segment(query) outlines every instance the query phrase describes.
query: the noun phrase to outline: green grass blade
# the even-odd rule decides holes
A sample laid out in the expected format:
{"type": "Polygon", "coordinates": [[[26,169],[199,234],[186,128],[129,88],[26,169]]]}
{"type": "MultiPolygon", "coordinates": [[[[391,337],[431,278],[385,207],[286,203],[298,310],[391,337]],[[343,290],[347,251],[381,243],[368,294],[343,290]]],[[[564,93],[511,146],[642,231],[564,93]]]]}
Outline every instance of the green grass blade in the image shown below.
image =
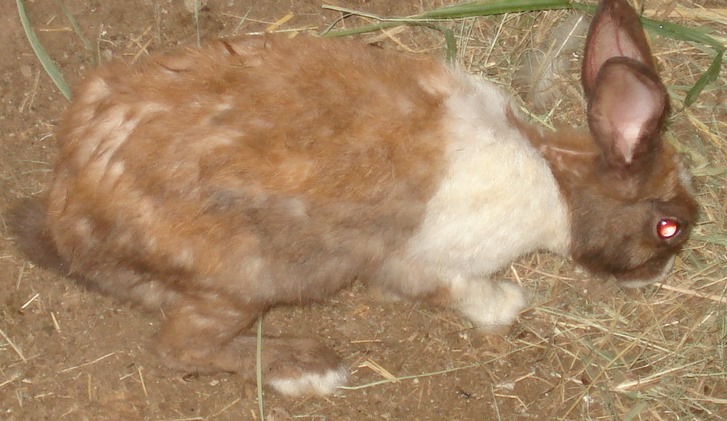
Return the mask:
{"type": "MultiPolygon", "coordinates": [[[[328,28],[322,35],[329,37],[341,37],[362,34],[403,25],[415,26],[434,21],[458,19],[516,12],[523,12],[562,9],[572,8],[570,0],[494,0],[490,1],[475,1],[467,3],[439,8],[417,15],[406,17],[383,18],[376,15],[347,8],[324,4],[322,8],[340,12],[346,14],[360,16],[380,22],[346,30],[332,31],[328,28]]],[[[442,28],[434,28],[440,31],[442,28]]],[[[449,40],[447,40],[449,52],[449,40]]]]}
{"type": "Polygon", "coordinates": [[[92,44],[84,35],[78,23],[72,13],[68,9],[63,2],[59,0],[58,2],[60,6],[62,11],[71,25],[72,28],[81,41],[85,49],[90,52],[94,52],[94,48],[92,44]]]}
{"type": "Polygon", "coordinates": [[[662,21],[653,20],[648,18],[641,17],[642,25],[648,30],[657,34],[684,41],[695,42],[708,45],[717,51],[724,50],[725,48],[720,42],[697,29],[684,27],[673,23],[662,21]]]}
{"type": "Polygon", "coordinates": [[[91,57],[93,66],[96,67],[100,62],[100,57],[97,50],[88,38],[86,38],[81,29],[80,26],[73,15],[68,9],[63,2],[59,0],[58,2],[64,14],[71,25],[75,33],[80,40],[86,50],[91,53],[91,57]]]}
{"type": "Polygon", "coordinates": [[[495,15],[509,13],[564,9],[572,8],[570,0],[496,0],[494,1],[475,1],[467,3],[439,8],[416,16],[418,19],[456,19],[481,16],[495,15]]]}
{"type": "Polygon", "coordinates": [[[260,316],[257,321],[256,326],[256,379],[258,406],[261,421],[265,421],[264,402],[263,398],[262,371],[262,316],[260,316]]]}
{"type": "Polygon", "coordinates": [[[199,23],[199,13],[201,5],[199,0],[194,0],[193,5],[194,9],[193,13],[194,23],[195,21],[196,40],[196,44],[198,47],[201,46],[200,21],[199,23]]]}
{"type": "Polygon", "coordinates": [[[687,107],[693,104],[706,86],[717,79],[722,65],[724,50],[718,52],[715,58],[710,65],[708,69],[697,81],[687,93],[684,103],[687,107]]]}
{"type": "Polygon", "coordinates": [[[455,35],[454,31],[448,28],[440,28],[440,32],[442,32],[445,38],[445,42],[446,48],[447,53],[446,58],[448,62],[452,63],[456,60],[457,52],[457,44],[455,35]]]}
{"type": "Polygon", "coordinates": [[[70,100],[72,96],[70,87],[66,82],[63,76],[42,45],[31,25],[28,18],[23,0],[16,0],[19,16],[27,38],[36,56],[44,69],[56,86],[66,99],[70,100]]]}

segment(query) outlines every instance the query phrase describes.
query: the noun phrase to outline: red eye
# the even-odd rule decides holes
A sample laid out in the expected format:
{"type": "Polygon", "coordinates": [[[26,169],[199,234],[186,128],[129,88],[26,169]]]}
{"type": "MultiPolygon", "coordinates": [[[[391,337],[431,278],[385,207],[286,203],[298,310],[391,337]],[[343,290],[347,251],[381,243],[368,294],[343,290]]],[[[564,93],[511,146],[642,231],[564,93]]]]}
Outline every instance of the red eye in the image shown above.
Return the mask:
{"type": "Polygon", "coordinates": [[[663,240],[667,240],[674,237],[679,233],[680,229],[680,223],[673,219],[666,218],[659,221],[657,225],[657,233],[659,237],[663,240]]]}

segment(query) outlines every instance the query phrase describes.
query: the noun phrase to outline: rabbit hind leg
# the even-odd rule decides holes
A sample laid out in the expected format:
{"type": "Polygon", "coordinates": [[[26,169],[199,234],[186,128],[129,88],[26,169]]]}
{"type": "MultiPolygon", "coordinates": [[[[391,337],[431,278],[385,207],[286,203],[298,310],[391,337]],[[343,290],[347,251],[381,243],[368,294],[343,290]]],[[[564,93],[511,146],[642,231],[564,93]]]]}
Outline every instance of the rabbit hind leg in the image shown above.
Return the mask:
{"type": "MultiPolygon", "coordinates": [[[[167,314],[157,338],[156,349],[165,364],[173,368],[203,372],[216,372],[220,371],[235,372],[250,381],[255,378],[257,360],[256,355],[257,342],[255,337],[241,332],[249,329],[267,309],[265,305],[231,303],[215,294],[205,297],[182,297],[167,314]]],[[[264,383],[282,394],[289,395],[314,394],[330,394],[346,381],[347,372],[334,352],[311,339],[301,338],[264,338],[262,345],[261,371],[264,383]]]]}

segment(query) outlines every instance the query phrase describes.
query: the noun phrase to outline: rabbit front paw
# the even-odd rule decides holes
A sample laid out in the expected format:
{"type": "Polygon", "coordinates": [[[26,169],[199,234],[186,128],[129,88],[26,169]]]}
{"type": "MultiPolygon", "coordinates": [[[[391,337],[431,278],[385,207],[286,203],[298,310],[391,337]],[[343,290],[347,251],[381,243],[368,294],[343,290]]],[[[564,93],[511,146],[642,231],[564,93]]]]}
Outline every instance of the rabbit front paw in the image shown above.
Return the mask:
{"type": "Polygon", "coordinates": [[[477,279],[467,279],[459,278],[452,282],[451,291],[454,301],[453,307],[469,319],[478,327],[486,331],[493,331],[511,324],[517,317],[520,311],[527,306],[527,300],[521,288],[517,285],[506,282],[495,283],[489,280],[477,279]]]}

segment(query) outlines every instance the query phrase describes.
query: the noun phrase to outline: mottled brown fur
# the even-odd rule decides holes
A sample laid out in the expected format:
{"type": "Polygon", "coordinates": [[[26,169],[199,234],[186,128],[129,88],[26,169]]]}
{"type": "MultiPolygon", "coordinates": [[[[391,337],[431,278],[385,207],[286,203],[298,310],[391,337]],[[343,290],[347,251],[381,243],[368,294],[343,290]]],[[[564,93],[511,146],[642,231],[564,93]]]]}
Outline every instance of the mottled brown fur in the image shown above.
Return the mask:
{"type": "MultiPolygon", "coordinates": [[[[253,341],[237,336],[271,305],[322,299],[362,275],[388,252],[395,252],[417,227],[440,173],[444,144],[437,136],[443,97],[424,90],[409,73],[438,71],[433,62],[375,48],[353,47],[351,43],[307,38],[289,41],[268,36],[212,42],[205,47],[152,57],[135,67],[118,62],[94,72],[78,89],[76,101],[68,111],[59,136],[61,155],[49,197],[48,223],[60,255],[70,263],[71,271],[91,280],[107,292],[155,308],[163,306],[168,318],[160,332],[159,350],[171,365],[200,369],[207,366],[238,372],[251,363],[253,341]],[[132,127],[107,123],[117,118],[119,122],[138,121],[132,127]],[[126,136],[114,147],[113,136],[126,136]]],[[[287,355],[312,371],[324,369],[331,357],[313,365],[287,355]]],[[[275,346],[267,344],[266,356],[276,354],[275,346]]]]}

